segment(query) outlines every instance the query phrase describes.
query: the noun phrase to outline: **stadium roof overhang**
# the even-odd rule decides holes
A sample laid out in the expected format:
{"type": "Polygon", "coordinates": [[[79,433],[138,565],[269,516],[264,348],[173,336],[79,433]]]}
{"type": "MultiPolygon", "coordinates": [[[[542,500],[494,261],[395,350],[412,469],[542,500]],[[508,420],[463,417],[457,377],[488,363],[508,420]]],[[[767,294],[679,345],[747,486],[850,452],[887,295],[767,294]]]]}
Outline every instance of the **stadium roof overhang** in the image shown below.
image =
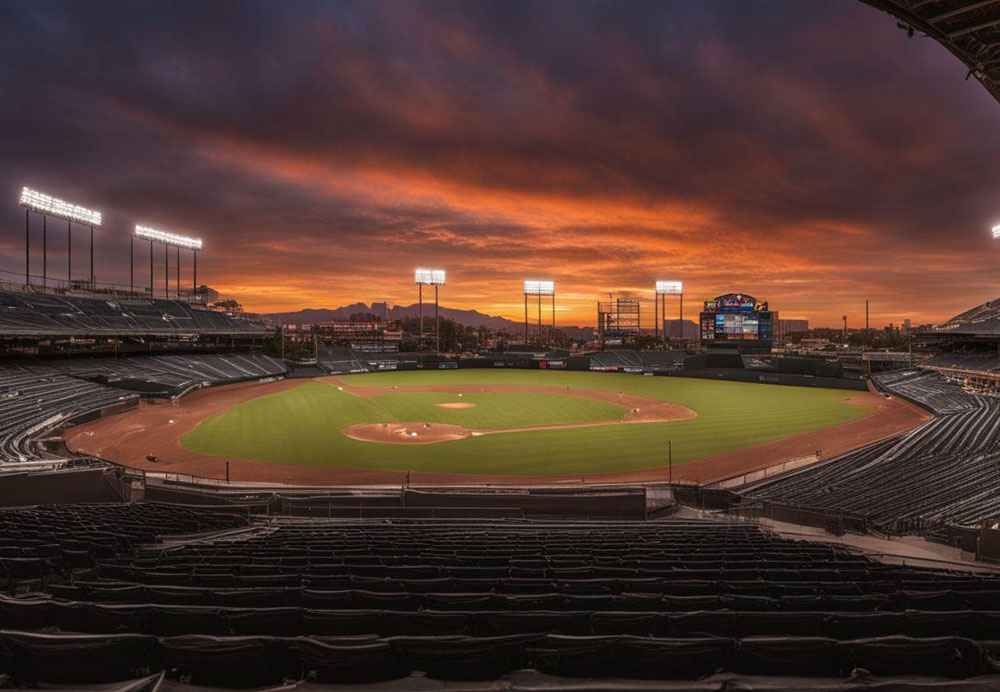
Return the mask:
{"type": "Polygon", "coordinates": [[[993,97],[1000,103],[1000,0],[860,0],[867,4],[895,16],[909,33],[920,32],[934,39],[964,63],[969,71],[968,75],[980,81],[993,97]]]}
{"type": "Polygon", "coordinates": [[[978,305],[955,316],[929,331],[922,331],[917,333],[917,338],[923,342],[942,342],[951,341],[993,343],[1000,341],[1000,298],[978,305]]]}

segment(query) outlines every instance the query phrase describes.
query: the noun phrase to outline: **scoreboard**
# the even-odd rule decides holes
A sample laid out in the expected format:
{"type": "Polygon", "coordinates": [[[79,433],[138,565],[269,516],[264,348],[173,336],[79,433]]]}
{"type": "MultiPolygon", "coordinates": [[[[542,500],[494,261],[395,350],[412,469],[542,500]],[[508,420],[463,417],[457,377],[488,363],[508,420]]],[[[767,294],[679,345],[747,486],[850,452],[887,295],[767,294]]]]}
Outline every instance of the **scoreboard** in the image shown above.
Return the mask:
{"type": "Polygon", "coordinates": [[[764,347],[769,348],[773,340],[773,324],[777,316],[769,310],[768,304],[746,294],[738,293],[730,293],[705,302],[703,311],[700,316],[701,341],[706,345],[720,345],[764,347]]]}

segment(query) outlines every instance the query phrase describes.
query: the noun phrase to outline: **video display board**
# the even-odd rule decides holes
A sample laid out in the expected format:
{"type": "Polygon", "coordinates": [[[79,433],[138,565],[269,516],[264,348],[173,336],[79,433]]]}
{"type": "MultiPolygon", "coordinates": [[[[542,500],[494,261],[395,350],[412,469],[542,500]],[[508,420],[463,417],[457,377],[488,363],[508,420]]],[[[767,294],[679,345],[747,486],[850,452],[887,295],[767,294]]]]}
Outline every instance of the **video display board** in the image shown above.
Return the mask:
{"type": "Polygon", "coordinates": [[[740,293],[730,293],[718,297],[710,301],[705,301],[704,306],[704,312],[726,313],[741,312],[745,313],[752,312],[763,312],[768,310],[768,305],[766,301],[759,301],[752,296],[740,293]]]}
{"type": "Polygon", "coordinates": [[[730,293],[705,302],[700,318],[701,341],[715,343],[732,341],[771,342],[773,337],[773,313],[769,311],[767,303],[757,300],[752,296],[740,293],[730,293]]]}

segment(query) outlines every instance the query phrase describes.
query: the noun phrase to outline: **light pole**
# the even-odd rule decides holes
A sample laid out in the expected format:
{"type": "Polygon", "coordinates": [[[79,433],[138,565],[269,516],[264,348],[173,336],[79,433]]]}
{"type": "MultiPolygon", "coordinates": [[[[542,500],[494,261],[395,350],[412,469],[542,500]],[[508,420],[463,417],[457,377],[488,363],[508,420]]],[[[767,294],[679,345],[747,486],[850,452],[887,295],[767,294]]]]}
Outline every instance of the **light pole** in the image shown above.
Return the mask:
{"type": "MultiPolygon", "coordinates": [[[[680,339],[683,340],[683,284],[681,281],[667,280],[657,280],[655,284],[655,297],[659,298],[660,315],[658,316],[661,322],[665,322],[666,311],[665,307],[667,295],[677,295],[679,298],[680,339]]],[[[663,336],[664,342],[669,342],[669,335],[665,326],[663,327],[663,336]]]]}
{"type": "Polygon", "coordinates": [[[525,346],[527,346],[529,337],[528,322],[528,296],[536,296],[538,307],[539,340],[541,346],[543,329],[542,322],[542,296],[551,296],[552,322],[554,330],[555,320],[555,292],[554,281],[550,280],[524,280],[523,285],[523,290],[525,302],[525,346]]]}
{"type": "Polygon", "coordinates": [[[50,216],[67,221],[68,227],[68,274],[67,279],[68,285],[72,286],[72,224],[75,223],[89,227],[91,232],[90,249],[90,277],[89,281],[92,293],[94,289],[94,229],[102,224],[101,213],[62,200],[24,186],[22,190],[19,205],[25,209],[26,214],[25,241],[26,239],[25,254],[26,265],[25,278],[26,284],[30,283],[30,212],[41,213],[43,220],[43,286],[47,281],[47,217],[50,216]]]}
{"type": "Polygon", "coordinates": [[[415,270],[414,280],[418,287],[418,304],[419,326],[419,345],[423,346],[424,334],[422,305],[423,307],[422,290],[425,285],[434,287],[435,327],[435,352],[440,353],[440,328],[439,305],[439,287],[446,284],[446,272],[442,269],[429,269],[419,268],[415,270]]]}
{"type": "Polygon", "coordinates": [[[154,263],[153,259],[154,243],[158,242],[164,246],[165,258],[165,270],[164,281],[165,291],[164,298],[169,300],[169,247],[176,247],[176,298],[180,300],[180,262],[180,250],[184,249],[193,251],[195,264],[194,268],[193,281],[196,288],[197,278],[197,254],[203,247],[202,239],[167,232],[136,224],[133,239],[147,240],[150,244],[150,297],[153,298],[154,284],[154,263]]]}

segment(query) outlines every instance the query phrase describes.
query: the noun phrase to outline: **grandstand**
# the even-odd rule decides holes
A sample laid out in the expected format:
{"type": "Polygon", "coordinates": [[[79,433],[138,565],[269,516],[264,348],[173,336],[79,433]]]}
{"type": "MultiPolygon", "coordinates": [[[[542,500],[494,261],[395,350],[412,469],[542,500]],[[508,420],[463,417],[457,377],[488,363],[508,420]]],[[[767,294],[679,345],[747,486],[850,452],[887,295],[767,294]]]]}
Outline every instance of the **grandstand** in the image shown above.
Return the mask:
{"type": "Polygon", "coordinates": [[[891,534],[922,533],[952,525],[973,526],[1000,519],[1000,399],[968,393],[933,371],[905,370],[876,375],[874,381],[886,391],[910,400],[936,413],[934,418],[912,431],[777,478],[750,485],[741,491],[745,502],[804,508],[848,520],[855,527],[891,534]]]}
{"type": "Polygon", "coordinates": [[[27,463],[34,468],[61,463],[68,458],[64,450],[49,450],[41,441],[69,424],[135,406],[141,396],[177,396],[192,388],[284,376],[288,367],[275,359],[259,354],[203,354],[23,361],[0,363],[0,468],[27,463]]]}
{"type": "Polygon", "coordinates": [[[616,351],[601,351],[590,354],[590,370],[633,372],[664,372],[683,369],[684,364],[685,352],[681,350],[651,351],[620,350],[616,351]]]}
{"type": "MultiPolygon", "coordinates": [[[[317,365],[327,374],[344,374],[364,372],[379,369],[369,364],[368,359],[373,356],[360,353],[346,347],[334,347],[324,346],[318,348],[317,359],[317,365]]],[[[390,360],[397,360],[395,357],[390,360]]]]}
{"type": "Polygon", "coordinates": [[[960,385],[969,392],[1000,396],[1000,298],[974,307],[959,314],[930,331],[920,332],[917,336],[918,345],[933,352],[937,354],[920,365],[927,369],[937,371],[948,381],[960,385]]]}
{"type": "Polygon", "coordinates": [[[243,317],[205,309],[195,305],[173,300],[124,296],[106,300],[97,298],[65,296],[40,290],[32,291],[0,290],[0,352],[62,354],[81,352],[142,352],[214,347],[259,346],[269,330],[243,317]]]}
{"type": "Polygon", "coordinates": [[[393,689],[467,689],[475,681],[497,681],[490,689],[670,689],[668,681],[688,680],[683,689],[856,689],[840,681],[853,674],[865,687],[898,676],[933,689],[987,690],[1000,681],[990,653],[1000,632],[999,577],[883,564],[841,546],[782,539],[748,523],[699,521],[502,524],[472,520],[375,522],[273,519],[266,523],[225,510],[140,503],[126,506],[98,505],[0,511],[0,562],[5,568],[9,596],[0,598],[0,671],[18,686],[63,685],[81,689],[170,678],[182,688],[360,684],[396,683],[393,689]]]}
{"type": "Polygon", "coordinates": [[[134,403],[138,398],[138,394],[110,388],[55,373],[43,374],[34,373],[15,366],[0,364],[0,461],[7,462],[60,459],[65,458],[53,455],[37,447],[37,440],[79,416],[122,404],[134,403]]]}

